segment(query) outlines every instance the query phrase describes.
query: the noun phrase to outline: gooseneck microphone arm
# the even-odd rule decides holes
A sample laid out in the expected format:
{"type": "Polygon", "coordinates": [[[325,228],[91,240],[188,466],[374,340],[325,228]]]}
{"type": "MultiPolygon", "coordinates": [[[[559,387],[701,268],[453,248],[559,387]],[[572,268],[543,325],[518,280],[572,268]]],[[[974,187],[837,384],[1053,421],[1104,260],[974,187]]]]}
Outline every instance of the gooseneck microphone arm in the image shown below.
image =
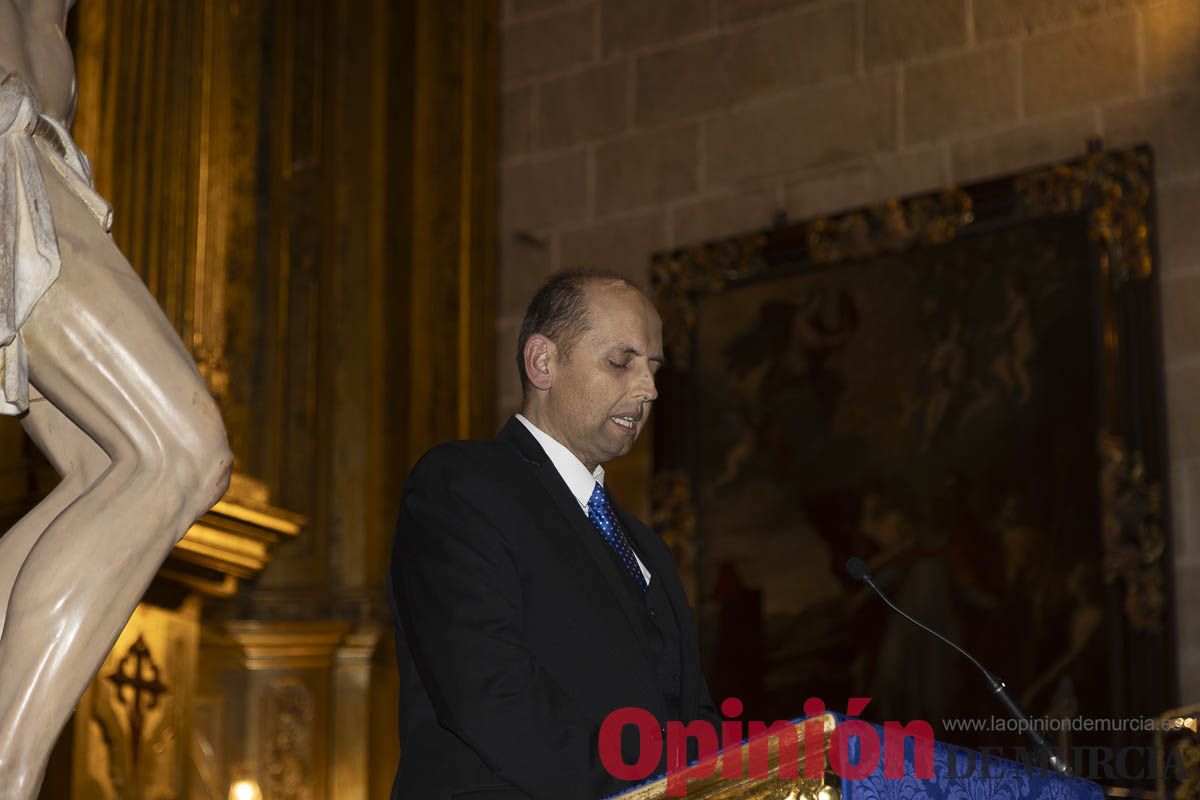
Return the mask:
{"type": "Polygon", "coordinates": [[[1017,721],[1036,751],[1047,753],[1050,766],[1059,774],[1068,776],[1072,774],[1065,760],[1053,750],[1041,732],[1035,729],[1029,718],[1009,692],[1004,683],[983,666],[979,661],[957,644],[919,621],[894,604],[875,583],[865,562],[857,557],[851,557],[846,563],[846,569],[852,577],[868,586],[877,595],[894,611],[910,622],[948,645],[967,659],[985,676],[993,694],[1017,721]]]}

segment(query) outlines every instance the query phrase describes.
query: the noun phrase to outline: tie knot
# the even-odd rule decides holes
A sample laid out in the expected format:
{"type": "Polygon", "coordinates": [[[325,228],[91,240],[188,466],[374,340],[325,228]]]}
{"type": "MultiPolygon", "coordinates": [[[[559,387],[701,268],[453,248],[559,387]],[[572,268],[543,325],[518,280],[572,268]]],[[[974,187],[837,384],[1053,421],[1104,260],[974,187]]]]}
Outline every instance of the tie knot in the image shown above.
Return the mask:
{"type": "Polygon", "coordinates": [[[610,501],[603,485],[597,482],[592,494],[588,502],[589,509],[593,509],[597,511],[608,511],[610,507],[610,501]]]}

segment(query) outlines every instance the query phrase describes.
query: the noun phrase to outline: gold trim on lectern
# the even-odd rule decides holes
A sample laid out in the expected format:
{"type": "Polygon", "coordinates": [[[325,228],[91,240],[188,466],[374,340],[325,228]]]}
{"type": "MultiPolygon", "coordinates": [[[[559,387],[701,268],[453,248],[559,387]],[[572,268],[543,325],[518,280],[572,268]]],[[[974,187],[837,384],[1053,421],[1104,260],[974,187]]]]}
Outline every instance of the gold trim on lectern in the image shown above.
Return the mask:
{"type": "MultiPolygon", "coordinates": [[[[778,777],[779,748],[777,738],[773,736],[767,739],[769,778],[740,777],[727,779],[721,776],[719,765],[710,776],[688,781],[686,797],[690,800],[840,800],[840,780],[828,768],[824,755],[837,720],[831,715],[826,714],[806,722],[821,721],[824,740],[821,752],[826,765],[821,779],[804,778],[804,723],[794,724],[798,745],[798,777],[794,779],[782,779],[778,777]]],[[[618,796],[620,800],[656,800],[667,797],[667,777],[618,796]]],[[[750,743],[742,743],[741,763],[745,768],[749,763],[750,743]]]]}

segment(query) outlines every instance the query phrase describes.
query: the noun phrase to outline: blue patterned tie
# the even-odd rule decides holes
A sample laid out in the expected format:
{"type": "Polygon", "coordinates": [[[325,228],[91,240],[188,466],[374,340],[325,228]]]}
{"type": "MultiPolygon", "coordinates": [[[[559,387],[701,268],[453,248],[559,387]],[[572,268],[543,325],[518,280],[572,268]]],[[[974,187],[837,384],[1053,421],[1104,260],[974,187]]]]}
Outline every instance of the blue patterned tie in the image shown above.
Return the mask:
{"type": "Polygon", "coordinates": [[[643,592],[647,590],[647,583],[636,560],[631,546],[615,514],[603,485],[597,483],[588,503],[588,517],[598,530],[606,542],[616,554],[626,570],[643,592]]]}

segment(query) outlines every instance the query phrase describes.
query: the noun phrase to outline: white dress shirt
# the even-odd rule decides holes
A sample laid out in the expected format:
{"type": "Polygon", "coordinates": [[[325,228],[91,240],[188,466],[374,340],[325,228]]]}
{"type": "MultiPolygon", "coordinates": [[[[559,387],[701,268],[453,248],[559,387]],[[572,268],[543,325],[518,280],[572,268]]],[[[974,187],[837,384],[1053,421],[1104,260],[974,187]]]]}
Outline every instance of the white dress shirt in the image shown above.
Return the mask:
{"type": "MultiPolygon", "coordinates": [[[[602,465],[598,465],[594,472],[589,473],[581,461],[562,444],[536,426],[521,414],[515,416],[529,431],[541,446],[579,504],[586,518],[589,500],[597,484],[604,485],[605,473],[602,465]]],[[[634,550],[634,558],[648,586],[652,576],[634,550]]]]}

